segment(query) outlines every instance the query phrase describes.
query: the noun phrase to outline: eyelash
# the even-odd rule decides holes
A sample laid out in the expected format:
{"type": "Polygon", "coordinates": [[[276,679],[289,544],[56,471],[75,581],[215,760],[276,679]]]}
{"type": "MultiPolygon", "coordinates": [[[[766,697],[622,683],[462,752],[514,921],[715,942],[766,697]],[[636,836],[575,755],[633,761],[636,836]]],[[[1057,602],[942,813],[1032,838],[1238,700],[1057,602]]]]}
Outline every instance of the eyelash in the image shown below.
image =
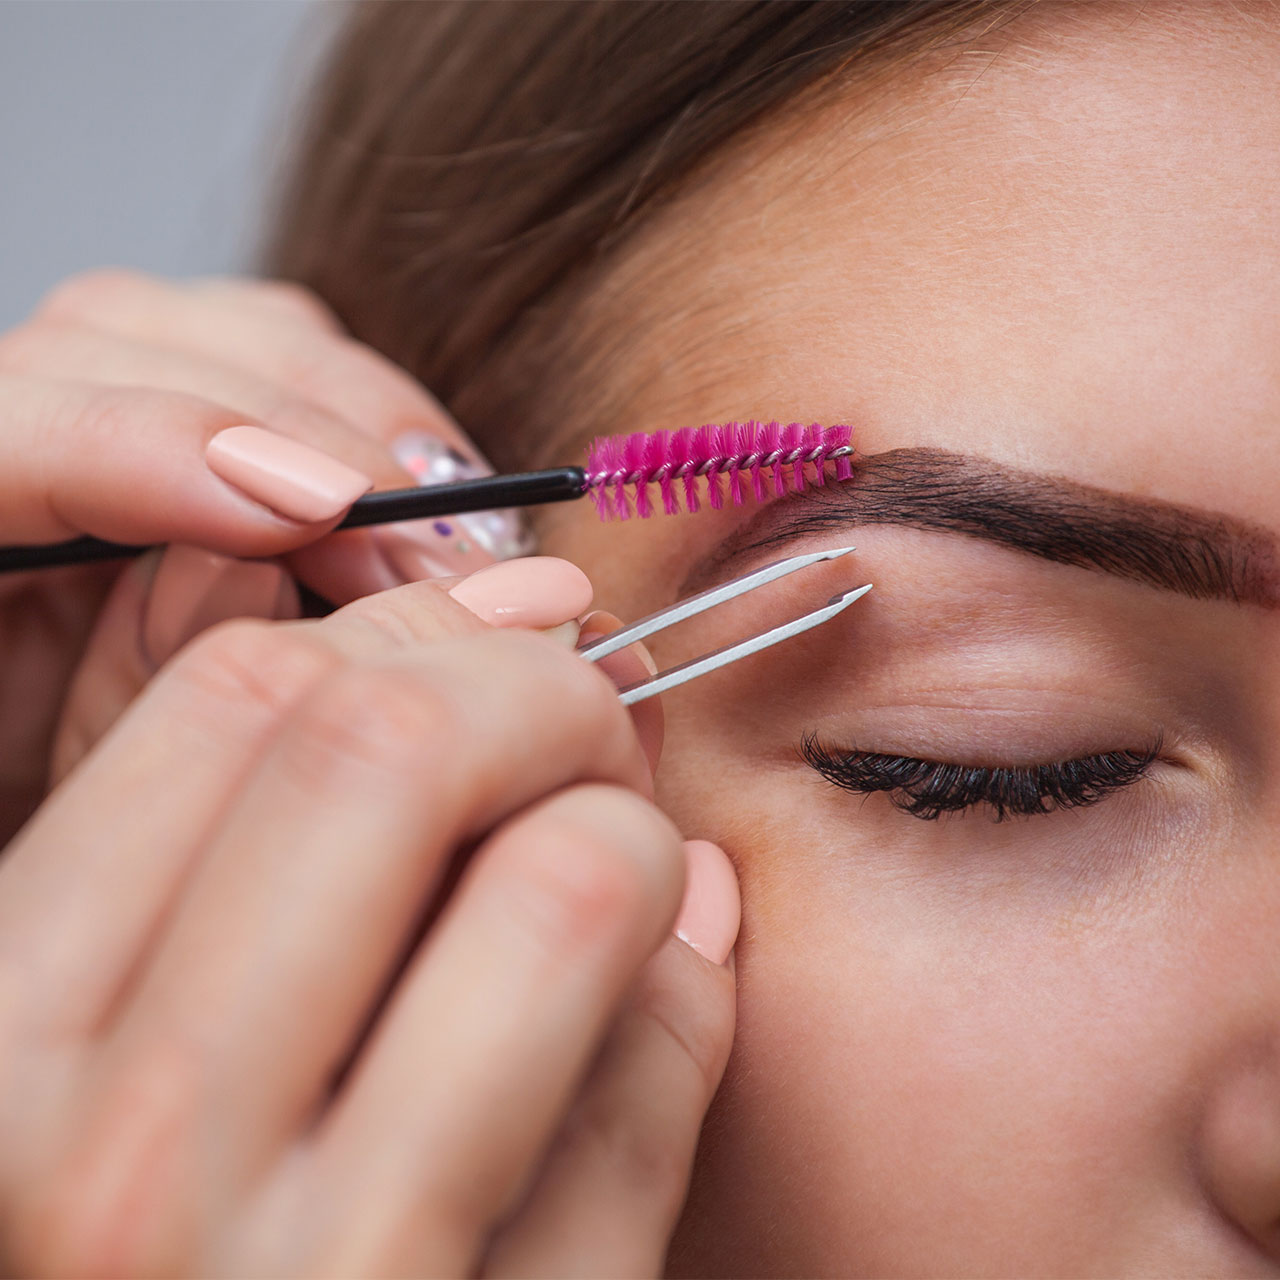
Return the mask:
{"type": "Polygon", "coordinates": [[[1065,761],[1025,766],[973,766],[854,750],[836,750],[822,745],[810,734],[801,743],[801,757],[833,785],[858,794],[886,793],[895,807],[913,817],[927,821],[980,806],[990,808],[994,820],[1051,813],[1056,809],[1087,807],[1140,780],[1160,753],[1160,744],[1143,751],[1114,751],[1065,761]]]}

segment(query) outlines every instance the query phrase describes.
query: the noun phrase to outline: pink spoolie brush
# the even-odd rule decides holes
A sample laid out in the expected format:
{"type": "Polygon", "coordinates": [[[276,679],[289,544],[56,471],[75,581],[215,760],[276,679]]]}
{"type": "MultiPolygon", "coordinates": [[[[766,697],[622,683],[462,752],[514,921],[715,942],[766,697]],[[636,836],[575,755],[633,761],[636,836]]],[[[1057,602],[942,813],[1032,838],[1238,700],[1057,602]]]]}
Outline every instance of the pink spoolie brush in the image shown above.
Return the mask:
{"type": "Polygon", "coordinates": [[[589,449],[584,482],[602,518],[648,517],[654,513],[651,491],[656,485],[663,512],[672,515],[683,509],[695,513],[700,507],[699,485],[705,485],[707,503],[716,510],[725,506],[726,495],[731,506],[745,503],[748,489],[757,500],[824,483],[827,464],[833,464],[835,480],[847,480],[852,473],[851,427],[747,421],[595,440],[589,449]]]}
{"type": "MultiPolygon", "coordinates": [[[[748,493],[758,500],[825,483],[828,464],[838,482],[852,477],[852,427],[746,421],[594,440],[585,465],[372,493],[355,502],[337,529],[592,497],[602,519],[655,515],[654,492],[664,514],[700,510],[703,491],[710,508],[745,503],[748,493]]],[[[0,573],[128,557],[147,548],[86,537],[49,546],[0,547],[0,573]]]]}

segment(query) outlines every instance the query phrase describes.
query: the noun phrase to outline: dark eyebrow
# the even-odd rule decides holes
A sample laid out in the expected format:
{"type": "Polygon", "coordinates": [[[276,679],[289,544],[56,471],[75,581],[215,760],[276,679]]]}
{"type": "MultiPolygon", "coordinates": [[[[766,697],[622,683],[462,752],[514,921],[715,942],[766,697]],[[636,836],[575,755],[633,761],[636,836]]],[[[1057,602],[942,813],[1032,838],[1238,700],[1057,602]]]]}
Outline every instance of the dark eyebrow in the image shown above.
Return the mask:
{"type": "Polygon", "coordinates": [[[767,505],[691,573],[680,595],[699,587],[745,553],[829,530],[842,532],[852,526],[886,524],[966,535],[997,543],[1053,562],[1086,568],[1192,597],[1274,607],[1280,605],[1279,540],[1265,527],[1220,514],[1117,493],[1068,480],[1017,470],[992,461],[930,448],[905,448],[859,457],[851,481],[819,487],[767,505]]]}

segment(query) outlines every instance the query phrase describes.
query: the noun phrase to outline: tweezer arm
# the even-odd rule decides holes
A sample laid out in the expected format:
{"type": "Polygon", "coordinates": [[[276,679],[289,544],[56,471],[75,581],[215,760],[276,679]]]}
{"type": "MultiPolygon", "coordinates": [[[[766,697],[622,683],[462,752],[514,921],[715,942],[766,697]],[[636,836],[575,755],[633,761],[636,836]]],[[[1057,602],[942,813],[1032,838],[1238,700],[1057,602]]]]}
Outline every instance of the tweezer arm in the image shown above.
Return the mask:
{"type": "Polygon", "coordinates": [[[589,661],[596,661],[647,637],[766,584],[816,563],[840,558],[852,552],[853,546],[799,555],[773,562],[751,573],[694,595],[645,617],[581,648],[578,652],[589,661]]]}
{"type": "Polygon", "coordinates": [[[824,607],[763,633],[688,661],[619,691],[619,697],[623,705],[630,705],[661,693],[762,650],[819,625],[835,616],[872,589],[872,583],[832,597],[824,607]]]}
{"type": "MultiPolygon", "coordinates": [[[[640,640],[743,594],[810,565],[848,555],[855,548],[849,547],[805,554],[774,562],[752,573],[685,599],[581,648],[578,652],[589,661],[596,661],[640,640]]],[[[833,597],[823,607],[772,629],[700,656],[618,691],[623,705],[630,705],[656,695],[822,624],[871,590],[871,583],[833,597]]]]}

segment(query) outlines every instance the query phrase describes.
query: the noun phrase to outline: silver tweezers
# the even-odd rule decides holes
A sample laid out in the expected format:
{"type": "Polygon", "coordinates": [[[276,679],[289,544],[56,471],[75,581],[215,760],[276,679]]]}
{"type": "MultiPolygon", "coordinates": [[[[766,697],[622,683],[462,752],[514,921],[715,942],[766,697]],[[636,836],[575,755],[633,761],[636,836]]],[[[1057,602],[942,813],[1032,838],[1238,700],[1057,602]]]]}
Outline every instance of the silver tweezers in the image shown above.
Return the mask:
{"type": "MultiPolygon", "coordinates": [[[[593,663],[667,628],[782,577],[819,562],[837,559],[854,551],[854,546],[794,556],[772,563],[746,575],[697,594],[583,646],[577,652],[593,663]]],[[[702,655],[618,691],[623,705],[631,705],[661,693],[762,650],[828,621],[873,588],[870,583],[832,597],[825,606],[773,629],[702,655]]]]}

